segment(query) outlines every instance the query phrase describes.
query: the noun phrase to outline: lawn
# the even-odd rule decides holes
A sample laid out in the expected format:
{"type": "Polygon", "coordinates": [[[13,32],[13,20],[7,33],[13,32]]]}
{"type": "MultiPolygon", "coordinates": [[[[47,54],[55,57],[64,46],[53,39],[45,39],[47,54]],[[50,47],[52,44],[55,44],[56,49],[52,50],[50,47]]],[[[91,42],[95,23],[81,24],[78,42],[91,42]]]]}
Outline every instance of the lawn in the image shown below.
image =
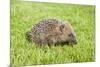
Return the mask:
{"type": "Polygon", "coordinates": [[[19,2],[11,1],[11,12],[10,33],[10,62],[11,66],[17,66],[28,65],[53,64],[71,63],[84,62],[94,62],[95,60],[95,6],[89,5],[82,5],[66,4],[62,4],[48,3],[30,2],[19,2]],[[63,21],[69,21],[70,23],[73,27],[76,33],[77,38],[78,42],[78,44],[73,46],[74,47],[67,45],[61,46],[57,46],[49,48],[48,46],[41,48],[36,46],[37,44],[32,43],[28,41],[27,40],[25,37],[26,32],[31,29],[31,28],[34,24],[38,23],[39,20],[46,18],[52,18],[50,17],[54,17],[63,21]]]}

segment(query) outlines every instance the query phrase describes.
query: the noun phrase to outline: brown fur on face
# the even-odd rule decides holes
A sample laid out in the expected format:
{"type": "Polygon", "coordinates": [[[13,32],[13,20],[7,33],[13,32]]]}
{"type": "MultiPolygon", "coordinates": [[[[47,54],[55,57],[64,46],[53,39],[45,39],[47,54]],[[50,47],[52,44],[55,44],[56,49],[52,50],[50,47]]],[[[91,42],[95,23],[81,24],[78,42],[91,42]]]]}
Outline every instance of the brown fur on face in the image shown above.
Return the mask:
{"type": "Polygon", "coordinates": [[[39,22],[39,23],[32,27],[32,28],[28,33],[29,38],[31,41],[36,43],[37,44],[43,45],[46,44],[53,45],[51,44],[64,43],[62,42],[66,43],[68,42],[71,43],[75,43],[73,44],[77,43],[76,40],[75,32],[74,31],[70,24],[67,22],[68,23],[60,21],[56,19],[46,19],[39,22]]]}
{"type": "Polygon", "coordinates": [[[61,25],[62,26],[64,27],[61,27],[62,35],[60,35],[60,39],[63,39],[61,41],[72,43],[77,43],[76,38],[75,32],[74,31],[70,24],[68,22],[61,25]]]}

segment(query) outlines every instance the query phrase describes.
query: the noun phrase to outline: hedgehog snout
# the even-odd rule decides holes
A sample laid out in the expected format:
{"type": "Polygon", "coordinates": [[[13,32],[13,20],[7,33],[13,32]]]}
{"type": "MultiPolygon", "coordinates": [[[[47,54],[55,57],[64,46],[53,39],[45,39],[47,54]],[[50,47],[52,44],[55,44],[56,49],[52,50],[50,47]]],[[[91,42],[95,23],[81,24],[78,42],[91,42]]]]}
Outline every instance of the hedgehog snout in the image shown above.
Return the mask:
{"type": "Polygon", "coordinates": [[[68,35],[70,39],[69,39],[71,43],[76,44],[77,44],[76,35],[75,37],[74,33],[72,33],[68,34],[68,35]]]}
{"type": "Polygon", "coordinates": [[[75,38],[74,40],[73,38],[72,43],[77,44],[77,40],[75,38]]]}

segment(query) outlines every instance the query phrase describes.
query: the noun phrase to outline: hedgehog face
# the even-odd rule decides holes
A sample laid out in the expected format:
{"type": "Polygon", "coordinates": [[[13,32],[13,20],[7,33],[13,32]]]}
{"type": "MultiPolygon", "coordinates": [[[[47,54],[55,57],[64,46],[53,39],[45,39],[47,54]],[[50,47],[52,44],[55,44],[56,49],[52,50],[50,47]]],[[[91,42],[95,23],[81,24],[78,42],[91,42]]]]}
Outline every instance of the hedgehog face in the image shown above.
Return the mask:
{"type": "Polygon", "coordinates": [[[77,44],[76,36],[75,33],[72,28],[71,25],[67,24],[62,24],[60,27],[61,33],[62,31],[62,36],[61,37],[62,41],[70,43],[77,44]]]}
{"type": "Polygon", "coordinates": [[[69,34],[68,35],[68,39],[69,37],[68,41],[71,43],[77,44],[76,36],[72,33],[71,33],[69,34]]]}

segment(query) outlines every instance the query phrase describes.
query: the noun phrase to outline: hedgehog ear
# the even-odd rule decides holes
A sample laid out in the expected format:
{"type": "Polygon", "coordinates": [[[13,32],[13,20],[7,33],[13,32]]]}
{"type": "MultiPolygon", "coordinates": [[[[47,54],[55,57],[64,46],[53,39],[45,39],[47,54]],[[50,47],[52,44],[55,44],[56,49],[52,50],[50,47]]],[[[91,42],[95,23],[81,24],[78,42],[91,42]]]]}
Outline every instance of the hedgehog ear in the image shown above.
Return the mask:
{"type": "Polygon", "coordinates": [[[64,24],[60,25],[60,31],[63,32],[64,25],[62,25],[64,24]]]}

